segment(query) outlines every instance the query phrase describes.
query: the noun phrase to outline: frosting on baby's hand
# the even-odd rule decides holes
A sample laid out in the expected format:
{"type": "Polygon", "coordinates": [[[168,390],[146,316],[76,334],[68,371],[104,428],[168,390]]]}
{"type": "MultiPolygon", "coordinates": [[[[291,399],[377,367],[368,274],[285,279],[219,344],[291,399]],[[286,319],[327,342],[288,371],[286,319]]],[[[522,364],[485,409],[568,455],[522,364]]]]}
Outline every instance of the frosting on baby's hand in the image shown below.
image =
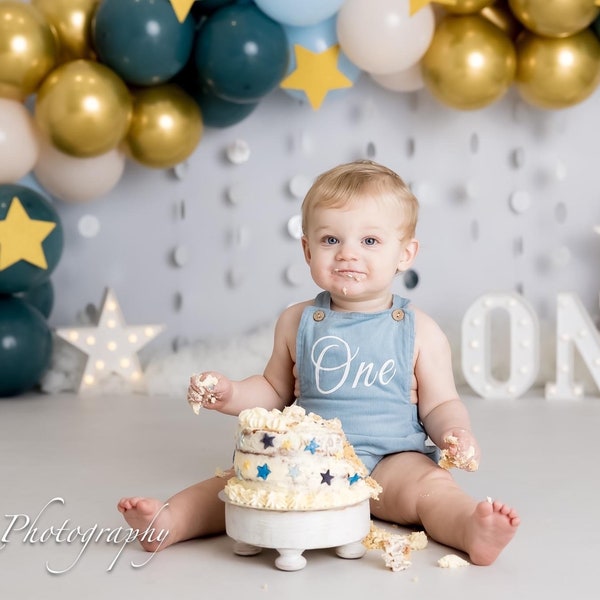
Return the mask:
{"type": "Polygon", "coordinates": [[[201,375],[193,375],[190,379],[190,386],[188,387],[187,400],[196,415],[200,413],[200,408],[205,407],[207,403],[214,404],[217,402],[217,397],[214,391],[218,381],[217,377],[211,374],[201,375]]]}
{"type": "Polygon", "coordinates": [[[468,446],[465,450],[461,450],[459,438],[453,435],[447,435],[443,441],[447,444],[447,448],[442,449],[438,465],[445,469],[457,468],[469,471],[477,471],[479,464],[476,454],[476,448],[472,445],[468,446]]]}

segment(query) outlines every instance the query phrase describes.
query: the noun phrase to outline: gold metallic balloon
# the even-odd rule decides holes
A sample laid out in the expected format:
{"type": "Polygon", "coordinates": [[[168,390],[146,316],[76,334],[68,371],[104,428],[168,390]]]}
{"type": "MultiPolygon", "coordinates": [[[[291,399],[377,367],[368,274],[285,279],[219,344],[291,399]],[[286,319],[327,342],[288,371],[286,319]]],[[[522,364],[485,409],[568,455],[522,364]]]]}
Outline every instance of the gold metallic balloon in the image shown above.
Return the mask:
{"type": "Polygon", "coordinates": [[[454,4],[445,4],[444,7],[449,13],[464,14],[476,13],[485,7],[493,4],[494,0],[456,0],[454,4]]]}
{"type": "Polygon", "coordinates": [[[600,81],[600,42],[591,29],[586,29],[576,34],[563,38],[552,38],[540,36],[525,30],[518,39],[516,44],[517,54],[517,65],[516,86],[523,99],[531,105],[545,109],[561,109],[580,103],[594,92],[600,81]]]}
{"type": "Polygon", "coordinates": [[[31,0],[31,4],[40,11],[54,31],[59,44],[59,61],[64,62],[80,58],[89,59],[95,58],[91,36],[91,24],[94,13],[101,0],[31,0]]]}
{"type": "Polygon", "coordinates": [[[121,79],[109,68],[96,62],[81,59],[64,64],[50,73],[41,86],[37,94],[34,113],[36,121],[42,131],[56,148],[66,154],[81,158],[97,156],[113,149],[124,139],[130,123],[132,107],[131,96],[127,87],[121,79]]]}
{"type": "Polygon", "coordinates": [[[200,109],[197,104],[189,95],[176,85],[166,84],[137,90],[134,94],[134,104],[132,120],[126,140],[128,150],[132,158],[145,166],[153,168],[168,168],[182,162],[192,154],[201,139],[203,126],[200,109]]]}
{"type": "Polygon", "coordinates": [[[515,41],[519,34],[523,29],[521,22],[515,17],[508,5],[507,0],[499,0],[492,4],[482,9],[479,14],[498,27],[514,41],[515,41]]]}
{"type": "Polygon", "coordinates": [[[507,35],[486,19],[478,15],[448,16],[440,22],[435,32],[431,43],[421,62],[423,79],[427,88],[441,103],[457,109],[466,110],[480,109],[494,102],[504,95],[513,81],[516,67],[516,56],[513,43],[507,35]]]}
{"type": "Polygon", "coordinates": [[[595,0],[509,0],[510,7],[514,15],[531,31],[540,35],[552,37],[563,37],[571,35],[584,29],[590,25],[598,15],[600,10],[595,4],[595,0]]]}
{"type": "Polygon", "coordinates": [[[23,101],[28,96],[36,91],[44,77],[54,68],[57,58],[57,50],[55,38],[50,27],[41,13],[31,5],[16,1],[1,1],[0,6],[0,97],[23,101]]]}

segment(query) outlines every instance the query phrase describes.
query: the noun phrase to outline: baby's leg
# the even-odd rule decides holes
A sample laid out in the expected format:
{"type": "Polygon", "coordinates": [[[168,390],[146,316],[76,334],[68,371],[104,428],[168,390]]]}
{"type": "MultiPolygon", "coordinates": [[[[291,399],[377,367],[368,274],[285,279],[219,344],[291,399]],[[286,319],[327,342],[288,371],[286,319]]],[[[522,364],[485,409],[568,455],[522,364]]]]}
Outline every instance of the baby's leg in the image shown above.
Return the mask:
{"type": "Polygon", "coordinates": [[[477,502],[460,489],[448,471],[438,467],[427,457],[419,453],[407,452],[386,457],[376,467],[372,475],[384,489],[379,501],[372,501],[372,512],[377,518],[402,524],[421,524],[434,540],[468,553],[472,562],[481,565],[490,565],[515,534],[520,520],[515,510],[499,502],[477,502]]]}
{"type": "Polygon", "coordinates": [[[176,494],[165,502],[155,499],[135,497],[121,499],[118,504],[118,508],[132,529],[138,529],[141,535],[149,526],[157,532],[168,530],[168,535],[162,542],[152,539],[139,539],[144,550],[155,552],[177,542],[214,534],[221,533],[225,530],[224,503],[217,496],[227,482],[226,478],[215,477],[196,484],[176,494]]]}

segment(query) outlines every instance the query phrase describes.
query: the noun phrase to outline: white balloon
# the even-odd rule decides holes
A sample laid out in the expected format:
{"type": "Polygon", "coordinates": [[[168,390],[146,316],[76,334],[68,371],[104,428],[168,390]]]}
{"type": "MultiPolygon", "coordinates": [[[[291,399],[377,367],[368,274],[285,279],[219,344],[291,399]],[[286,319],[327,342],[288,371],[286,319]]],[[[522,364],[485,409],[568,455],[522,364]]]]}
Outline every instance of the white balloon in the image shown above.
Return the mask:
{"type": "Polygon", "coordinates": [[[412,92],[420,90],[424,88],[424,83],[422,75],[420,62],[417,62],[416,64],[402,71],[388,74],[370,74],[371,78],[380,86],[389,90],[396,92],[412,92]]]}
{"type": "Polygon", "coordinates": [[[104,154],[88,158],[79,158],[62,153],[49,142],[44,140],[41,145],[39,158],[34,168],[34,175],[41,186],[49,193],[61,200],[73,203],[83,203],[101,197],[113,189],[120,180],[123,174],[125,165],[125,154],[118,149],[114,149],[104,154]]]}
{"type": "Polygon", "coordinates": [[[32,170],[38,157],[39,151],[39,137],[32,117],[26,107],[19,101],[0,98],[0,184],[15,183],[32,170]]]}
{"type": "Polygon", "coordinates": [[[350,60],[361,69],[372,74],[387,74],[402,71],[412,66],[420,60],[427,50],[433,37],[435,26],[434,12],[429,4],[410,16],[410,0],[346,0],[337,15],[337,34],[341,49],[350,60]]]}

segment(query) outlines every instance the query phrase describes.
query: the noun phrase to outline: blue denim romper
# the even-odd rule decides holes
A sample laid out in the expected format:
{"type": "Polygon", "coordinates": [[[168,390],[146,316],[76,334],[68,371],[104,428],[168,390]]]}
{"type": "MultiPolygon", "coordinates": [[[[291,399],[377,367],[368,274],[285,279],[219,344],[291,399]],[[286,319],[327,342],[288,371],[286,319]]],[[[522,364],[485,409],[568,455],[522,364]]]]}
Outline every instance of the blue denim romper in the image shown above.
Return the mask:
{"type": "Polygon", "coordinates": [[[304,308],[299,327],[296,344],[300,397],[296,402],[308,412],[313,412],[327,419],[339,418],[349,441],[370,472],[384,456],[404,451],[416,451],[430,455],[434,461],[437,448],[426,444],[427,436],[418,418],[417,406],[410,401],[415,331],[413,311],[407,307],[408,299],[394,295],[392,308],[375,313],[342,312],[330,310],[330,293],[322,292],[316,296],[314,305],[304,308]]]}

